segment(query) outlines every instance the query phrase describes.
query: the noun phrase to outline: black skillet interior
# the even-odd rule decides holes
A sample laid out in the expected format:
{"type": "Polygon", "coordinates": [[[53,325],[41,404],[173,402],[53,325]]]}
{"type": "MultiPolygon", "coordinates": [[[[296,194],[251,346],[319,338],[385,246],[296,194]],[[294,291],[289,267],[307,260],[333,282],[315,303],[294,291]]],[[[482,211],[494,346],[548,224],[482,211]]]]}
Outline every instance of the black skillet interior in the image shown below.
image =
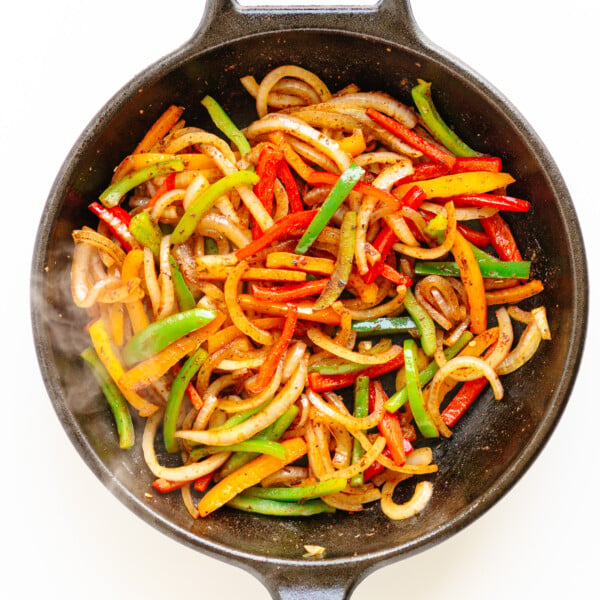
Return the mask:
{"type": "Polygon", "coordinates": [[[365,569],[434,544],[476,518],[512,486],[538,452],[561,414],[576,372],[585,330],[587,288],[583,247],[571,201],[554,163],[522,117],[486,82],[433,47],[418,33],[405,0],[384,1],[375,12],[336,11],[273,12],[269,22],[260,11],[237,11],[228,1],[209,2],[206,20],[190,43],[143,73],[109,102],[76,144],[54,186],[40,228],[33,266],[33,321],[40,364],[55,408],[74,444],[96,474],[138,515],[186,544],[265,573],[272,564],[302,567],[303,544],[318,544],[327,548],[327,558],[319,563],[320,571],[345,565],[346,578],[357,578],[358,572],[352,565],[365,569]],[[215,96],[239,125],[254,119],[254,105],[238,81],[241,76],[253,73],[259,80],[270,68],[287,63],[299,64],[321,75],[333,91],[354,81],[364,90],[382,90],[410,104],[410,88],[418,77],[434,82],[436,104],[466,142],[483,152],[503,157],[505,169],[518,179],[509,192],[532,201],[532,211],[511,223],[527,257],[535,256],[535,274],[547,283],[543,295],[530,304],[546,304],[553,333],[553,342],[543,344],[537,356],[519,372],[504,378],[506,398],[496,403],[488,393],[455,428],[453,438],[433,446],[439,472],[432,478],[436,492],[424,513],[407,521],[391,522],[375,506],[357,515],[338,514],[301,520],[287,520],[243,514],[226,509],[204,520],[192,521],[177,496],[146,496],[152,477],[144,465],[139,448],[123,453],[117,448],[110,416],[77,356],[86,342],[80,331],[86,317],[72,307],[68,278],[71,230],[90,220],[86,207],[105,186],[115,165],[131,151],[151,123],[171,103],[184,106],[187,123],[214,130],[199,102],[207,92],[215,96]]]}

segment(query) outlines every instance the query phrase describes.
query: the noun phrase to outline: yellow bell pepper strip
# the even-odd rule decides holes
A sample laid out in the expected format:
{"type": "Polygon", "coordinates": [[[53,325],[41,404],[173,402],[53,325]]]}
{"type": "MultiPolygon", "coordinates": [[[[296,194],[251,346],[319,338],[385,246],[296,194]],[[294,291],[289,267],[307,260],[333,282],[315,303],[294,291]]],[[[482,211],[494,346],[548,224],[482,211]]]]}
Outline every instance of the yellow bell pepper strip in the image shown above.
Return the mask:
{"type": "MultiPolygon", "coordinates": [[[[486,278],[503,279],[510,278],[529,279],[531,263],[527,261],[513,262],[477,260],[481,273],[482,277],[486,278]]],[[[419,275],[435,275],[455,277],[460,275],[459,265],[455,262],[447,262],[429,261],[415,263],[415,273],[419,275]]]]}
{"type": "MultiPolygon", "coordinates": [[[[354,402],[354,407],[353,416],[357,418],[363,418],[367,416],[369,412],[369,392],[370,378],[366,375],[359,375],[356,379],[355,385],[354,402]]],[[[353,442],[351,458],[351,464],[358,462],[366,452],[357,439],[353,437],[353,442]]],[[[350,487],[361,487],[364,483],[364,478],[363,471],[353,476],[350,480],[350,487]]]]}
{"type": "Polygon", "coordinates": [[[352,134],[341,139],[338,143],[341,149],[354,157],[364,152],[366,148],[366,143],[362,129],[357,128],[353,130],[352,134]]]}
{"type": "Polygon", "coordinates": [[[143,389],[166,373],[185,356],[195,350],[199,344],[205,341],[217,331],[226,319],[225,314],[219,312],[212,322],[196,331],[177,340],[150,358],[141,362],[122,375],[119,382],[119,386],[134,390],[143,389]]]}
{"type": "Polygon", "coordinates": [[[245,170],[233,172],[227,175],[204,190],[194,199],[176,226],[171,236],[170,240],[173,245],[183,244],[193,233],[198,223],[201,219],[212,207],[219,198],[237,186],[248,185],[255,185],[259,180],[258,175],[252,171],[245,170]]]}
{"type": "MultiPolygon", "coordinates": [[[[454,345],[444,351],[444,355],[448,361],[457,355],[473,339],[473,335],[469,332],[464,332],[454,345]]],[[[395,412],[404,405],[408,398],[406,386],[391,396],[384,406],[388,412],[395,412]]],[[[439,367],[436,361],[431,361],[428,366],[419,372],[419,381],[422,388],[433,378],[439,367]]]]}
{"type": "Polygon", "coordinates": [[[83,360],[88,364],[100,386],[112,413],[116,424],[120,448],[127,449],[133,447],[135,440],[135,434],[131,417],[127,403],[121,392],[100,360],[93,348],[87,347],[80,355],[83,360]]]}
{"type": "Polygon", "coordinates": [[[166,450],[171,453],[179,451],[179,445],[174,435],[184,395],[187,387],[189,383],[209,355],[204,349],[199,348],[188,359],[178,373],[173,382],[171,388],[165,411],[163,423],[163,438],[166,450]]]}
{"type": "Polygon", "coordinates": [[[184,109],[174,105],[170,105],[153,124],[138,144],[133,153],[134,155],[142,153],[149,152],[172,128],[178,121],[183,113],[184,109]]]}
{"type": "Polygon", "coordinates": [[[207,110],[216,127],[238,148],[242,157],[246,155],[251,149],[249,142],[244,135],[234,123],[218,102],[208,94],[202,99],[201,103],[207,110]]]}
{"type": "Polygon", "coordinates": [[[321,310],[329,307],[340,297],[348,282],[352,269],[354,254],[357,220],[357,213],[353,211],[349,211],[343,216],[340,232],[340,239],[339,248],[334,270],[324,289],[315,303],[314,310],[321,310]]]}
{"type": "Polygon", "coordinates": [[[299,254],[305,254],[314,242],[323,229],[363,175],[365,172],[363,168],[353,163],[342,174],[334,185],[312,221],[311,221],[296,247],[295,252],[299,254]]]}
{"type": "Polygon", "coordinates": [[[419,376],[416,356],[417,352],[417,347],[416,342],[412,339],[406,339],[404,342],[404,351],[406,375],[406,386],[409,404],[416,424],[422,435],[427,438],[434,438],[439,437],[438,431],[430,416],[428,414],[425,408],[419,376]]]}
{"type": "Polygon", "coordinates": [[[150,416],[155,413],[158,407],[143,398],[132,389],[122,384],[121,379],[125,372],[123,367],[113,349],[111,344],[109,335],[102,321],[99,319],[92,323],[88,329],[88,332],[95,350],[100,360],[125,398],[132,406],[138,410],[140,416],[145,417],[150,416]]]}
{"type": "Polygon", "coordinates": [[[216,317],[216,311],[201,308],[196,308],[187,311],[173,314],[159,321],[153,322],[143,330],[136,334],[128,341],[123,350],[123,357],[127,364],[133,364],[146,359],[156,354],[178,339],[206,325],[216,317]]]}
{"type": "Polygon", "coordinates": [[[487,326],[487,308],[484,284],[482,274],[472,249],[469,244],[461,234],[457,232],[452,251],[458,265],[461,279],[465,288],[469,305],[470,325],[470,330],[475,334],[483,333],[487,326]]]}
{"type": "Polygon", "coordinates": [[[128,174],[105,189],[99,197],[100,201],[105,207],[110,208],[118,205],[122,199],[129,191],[155,177],[175,172],[183,171],[185,166],[182,160],[175,159],[153,164],[128,174]]]}
{"type": "Polygon", "coordinates": [[[456,158],[427,141],[412,130],[406,127],[397,121],[369,107],[365,113],[373,120],[394,135],[412,147],[418,150],[433,161],[445,165],[451,170],[455,164],[456,158]]]}
{"type": "Polygon", "coordinates": [[[411,89],[411,94],[416,107],[429,131],[433,136],[451,152],[457,156],[478,156],[479,153],[470,148],[444,121],[438,112],[433,102],[431,95],[431,83],[418,78],[418,84],[411,89]]]}
{"type": "MultiPolygon", "coordinates": [[[[139,249],[134,249],[127,254],[123,263],[121,275],[121,279],[124,284],[133,278],[138,277],[143,264],[143,251],[139,249]]],[[[125,304],[128,313],[132,328],[134,333],[137,333],[149,325],[149,320],[141,300],[136,300],[125,304]]]]}
{"type": "Polygon", "coordinates": [[[229,475],[220,481],[204,495],[198,504],[197,508],[200,516],[204,517],[226,504],[246,489],[255,485],[268,476],[305,455],[308,449],[306,443],[303,438],[298,437],[284,440],[281,444],[286,448],[287,455],[284,460],[265,455],[260,456],[229,475]]]}
{"type": "Polygon", "coordinates": [[[302,517],[325,513],[335,513],[336,509],[319,499],[297,502],[287,502],[253,497],[245,494],[240,494],[228,502],[227,506],[246,512],[273,516],[302,517]]]}
{"type": "Polygon", "coordinates": [[[409,287],[407,288],[404,302],[404,306],[412,319],[415,323],[420,334],[421,343],[423,350],[429,357],[435,353],[437,345],[435,324],[427,312],[418,302],[409,287]]]}
{"type": "Polygon", "coordinates": [[[476,171],[446,175],[432,179],[401,184],[394,189],[394,195],[401,197],[408,192],[410,188],[416,185],[424,191],[427,199],[438,198],[449,198],[453,196],[469,194],[481,194],[505,187],[516,180],[510,174],[501,172],[476,171]]]}
{"type": "Polygon", "coordinates": [[[269,487],[265,488],[257,486],[248,489],[243,493],[244,497],[250,497],[289,502],[319,498],[324,495],[340,492],[346,487],[347,481],[342,478],[334,478],[330,480],[290,487],[269,487]]]}
{"type": "MultiPolygon", "coordinates": [[[[291,425],[296,418],[299,412],[299,407],[296,405],[292,405],[273,423],[262,431],[254,435],[251,439],[255,440],[278,441],[291,425]]],[[[219,472],[221,476],[225,477],[259,456],[257,453],[244,451],[246,452],[234,452],[219,472]]]]}

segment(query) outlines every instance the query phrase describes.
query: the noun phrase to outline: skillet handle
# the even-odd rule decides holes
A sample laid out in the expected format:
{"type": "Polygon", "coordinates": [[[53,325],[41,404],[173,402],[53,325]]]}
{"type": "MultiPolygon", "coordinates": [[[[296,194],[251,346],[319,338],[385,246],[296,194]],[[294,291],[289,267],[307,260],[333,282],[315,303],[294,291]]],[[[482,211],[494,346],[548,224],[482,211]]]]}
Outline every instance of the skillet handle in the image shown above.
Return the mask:
{"type": "Polygon", "coordinates": [[[259,563],[253,565],[258,572],[254,572],[270,592],[273,600],[348,600],[356,586],[366,575],[372,565],[361,563],[330,564],[317,560],[301,564],[284,564],[278,565],[259,563]]]}
{"type": "Polygon", "coordinates": [[[352,6],[351,1],[345,5],[299,7],[281,0],[282,6],[249,7],[240,5],[236,0],[206,0],[206,7],[200,24],[189,43],[197,50],[201,50],[247,36],[254,34],[293,29],[333,29],[361,33],[414,48],[421,45],[422,35],[415,21],[409,0],[381,0],[372,6],[352,6]]]}

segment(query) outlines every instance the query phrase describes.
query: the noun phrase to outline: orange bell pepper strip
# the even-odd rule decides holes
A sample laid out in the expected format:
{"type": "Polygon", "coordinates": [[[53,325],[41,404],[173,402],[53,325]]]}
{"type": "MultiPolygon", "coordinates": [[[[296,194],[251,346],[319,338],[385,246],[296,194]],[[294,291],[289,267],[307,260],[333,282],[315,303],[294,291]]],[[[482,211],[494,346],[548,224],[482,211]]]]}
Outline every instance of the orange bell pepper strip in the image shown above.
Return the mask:
{"type": "Polygon", "coordinates": [[[258,300],[269,302],[285,302],[319,294],[323,291],[327,283],[328,279],[320,279],[294,285],[288,285],[273,287],[266,287],[253,283],[251,286],[253,296],[258,300]]]}
{"type": "Polygon", "coordinates": [[[148,417],[155,413],[158,407],[140,396],[131,388],[124,385],[120,382],[125,371],[112,346],[109,334],[100,318],[92,323],[87,330],[89,334],[96,353],[121,392],[126,399],[139,413],[143,417],[148,417]]]}
{"type": "Polygon", "coordinates": [[[258,394],[263,390],[274,377],[280,362],[283,358],[286,351],[294,335],[297,322],[297,316],[298,310],[296,306],[292,304],[288,304],[286,319],[284,325],[281,335],[272,347],[265,360],[260,367],[256,379],[247,385],[248,391],[253,394],[258,394]]]}
{"type": "Polygon", "coordinates": [[[483,333],[487,326],[487,308],[486,297],[483,279],[480,269],[472,249],[467,241],[458,231],[452,248],[452,252],[458,265],[461,279],[465,288],[469,305],[471,323],[470,328],[473,333],[478,334],[483,333]]]}
{"type": "Polygon", "coordinates": [[[507,304],[513,304],[535,295],[543,291],[544,287],[543,283],[539,280],[532,280],[527,283],[522,285],[518,285],[510,288],[490,291],[485,294],[485,298],[488,305],[507,304]]]}
{"type": "Polygon", "coordinates": [[[238,469],[220,481],[203,496],[197,507],[200,516],[204,517],[221,507],[246,489],[255,485],[268,476],[305,455],[308,449],[306,443],[302,437],[295,437],[282,442],[287,454],[285,459],[281,459],[267,455],[262,455],[238,469]]]}
{"type": "Polygon", "coordinates": [[[184,109],[175,105],[171,105],[154,123],[134,150],[133,154],[149,152],[172,128],[179,120],[184,109]]]}
{"type": "MultiPolygon", "coordinates": [[[[136,249],[131,251],[127,254],[123,263],[121,275],[121,281],[125,284],[133,278],[139,276],[140,271],[143,267],[144,257],[144,252],[140,249],[136,249]]],[[[145,311],[143,304],[141,300],[136,300],[132,302],[126,303],[126,307],[134,333],[137,333],[149,325],[149,319],[145,311]]]]}
{"type": "MultiPolygon", "coordinates": [[[[341,320],[340,314],[330,307],[322,310],[313,311],[314,301],[299,301],[291,303],[296,305],[298,312],[298,319],[303,320],[331,325],[339,325],[341,320]]],[[[238,299],[240,307],[244,310],[252,310],[264,314],[274,316],[287,316],[287,303],[275,302],[268,302],[260,301],[248,294],[241,294],[238,299]]]]}
{"type": "Polygon", "coordinates": [[[288,164],[302,179],[307,180],[313,170],[297,153],[286,140],[284,134],[281,132],[274,132],[269,135],[269,139],[275,144],[280,147],[283,152],[285,160],[288,164]]]}

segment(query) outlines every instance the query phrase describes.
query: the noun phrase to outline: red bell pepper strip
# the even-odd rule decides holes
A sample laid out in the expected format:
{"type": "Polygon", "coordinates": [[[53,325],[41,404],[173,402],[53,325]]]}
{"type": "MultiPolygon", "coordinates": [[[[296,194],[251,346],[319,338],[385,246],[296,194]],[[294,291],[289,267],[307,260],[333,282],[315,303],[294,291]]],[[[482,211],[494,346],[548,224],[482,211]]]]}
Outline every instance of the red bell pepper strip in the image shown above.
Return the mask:
{"type": "Polygon", "coordinates": [[[194,491],[205,492],[208,488],[213,479],[215,472],[212,472],[198,478],[194,483],[194,491]]]}
{"type": "Polygon", "coordinates": [[[458,231],[471,243],[476,246],[480,248],[485,248],[491,244],[491,241],[489,237],[485,232],[481,232],[470,228],[458,222],[457,227],[458,231]]]}
{"type": "Polygon", "coordinates": [[[273,378],[282,359],[294,335],[298,316],[298,310],[295,305],[289,304],[287,310],[286,318],[281,335],[272,347],[265,360],[260,367],[256,379],[247,385],[248,391],[253,394],[258,394],[266,387],[273,378]]]}
{"type": "Polygon", "coordinates": [[[282,160],[279,164],[277,171],[277,175],[284,187],[288,196],[288,200],[290,205],[290,212],[296,212],[303,211],[304,209],[297,183],[287,163],[282,160]]]}
{"type": "Polygon", "coordinates": [[[386,279],[390,281],[396,285],[403,285],[407,287],[411,286],[413,282],[412,279],[399,272],[388,264],[383,262],[382,266],[381,275],[386,279]]]}
{"type": "Polygon", "coordinates": [[[369,107],[366,112],[369,117],[388,131],[412,147],[420,151],[427,157],[452,169],[456,162],[456,158],[440,149],[423,138],[410,129],[391,118],[369,107]]]}
{"type": "Polygon", "coordinates": [[[395,183],[398,185],[415,182],[432,179],[450,174],[450,169],[445,165],[432,162],[430,163],[423,163],[415,166],[412,174],[402,178],[395,183]]]}
{"type": "Polygon", "coordinates": [[[406,193],[401,200],[401,204],[407,206],[416,210],[426,198],[426,194],[423,189],[418,186],[412,186],[406,193]]]}
{"type": "Polygon", "coordinates": [[[126,252],[129,252],[134,246],[137,247],[135,240],[129,229],[129,223],[131,219],[129,213],[119,207],[107,208],[97,202],[93,202],[89,205],[89,209],[106,225],[113,236],[121,245],[126,252]]]}
{"type": "Polygon", "coordinates": [[[167,176],[161,185],[149,201],[145,208],[146,211],[150,211],[154,206],[159,199],[167,192],[173,190],[175,186],[175,181],[176,173],[174,172],[167,175],[167,176]]]}
{"type": "MultiPolygon", "coordinates": [[[[387,447],[390,451],[393,460],[396,465],[401,466],[405,464],[406,460],[404,449],[404,438],[399,418],[396,413],[391,413],[384,409],[384,415],[378,425],[379,432],[386,438],[387,447]]],[[[371,412],[375,409],[376,399],[376,393],[383,394],[385,402],[388,398],[379,381],[371,381],[369,388],[369,411],[371,412]]]]}
{"type": "Polygon", "coordinates": [[[380,231],[373,243],[373,247],[379,252],[380,256],[379,261],[369,267],[369,271],[362,277],[366,284],[370,284],[374,282],[377,277],[382,273],[384,262],[392,248],[394,244],[398,241],[397,237],[389,226],[385,225],[380,231]]]}
{"type": "Polygon", "coordinates": [[[530,203],[524,200],[508,196],[493,194],[471,194],[467,195],[462,195],[444,199],[444,202],[453,201],[456,206],[477,206],[497,208],[500,210],[516,212],[527,212],[530,207],[530,203]]]}
{"type": "Polygon", "coordinates": [[[457,157],[456,162],[452,171],[454,173],[477,171],[500,172],[502,171],[502,162],[499,157],[483,156],[475,156],[473,157],[457,157]]]}
{"type": "MultiPolygon", "coordinates": [[[[278,167],[283,157],[283,152],[270,146],[265,146],[260,153],[256,169],[256,173],[260,178],[254,187],[254,192],[265,208],[270,215],[273,208],[274,188],[278,167]]],[[[256,223],[253,229],[253,236],[255,240],[262,235],[262,231],[256,223]]]]}
{"type": "Polygon", "coordinates": [[[253,283],[251,286],[253,296],[258,300],[262,300],[268,302],[285,302],[302,298],[321,293],[327,284],[328,279],[321,279],[294,285],[290,285],[275,287],[266,287],[253,283]]]}
{"type": "Polygon", "coordinates": [[[490,217],[480,219],[482,227],[489,237],[493,246],[501,259],[505,261],[522,261],[523,259],[509,226],[506,222],[498,213],[490,217]]]}
{"type": "MultiPolygon", "coordinates": [[[[363,478],[365,483],[369,481],[379,474],[383,472],[385,468],[382,464],[375,460],[363,473],[363,478]]],[[[414,449],[410,441],[403,437],[403,448],[405,455],[410,454],[414,449]]],[[[393,460],[392,454],[387,445],[382,452],[382,455],[386,456],[388,459],[393,460]]]]}
{"type": "Polygon", "coordinates": [[[273,226],[266,230],[261,237],[253,241],[243,248],[236,251],[236,257],[241,261],[255,254],[266,247],[274,241],[286,235],[291,235],[303,232],[317,214],[319,210],[311,210],[299,212],[289,214],[275,222],[273,226]]]}
{"type": "MultiPolygon", "coordinates": [[[[400,205],[397,197],[386,191],[375,187],[362,181],[358,181],[353,188],[355,191],[360,193],[373,196],[389,205],[395,209],[400,205]]],[[[311,185],[334,185],[338,180],[340,176],[336,174],[322,171],[313,171],[308,178],[307,182],[311,185]]]]}
{"type": "Polygon", "coordinates": [[[358,372],[339,375],[324,375],[314,372],[309,372],[308,377],[309,385],[313,391],[318,393],[348,387],[354,385],[356,378],[360,375],[366,375],[372,378],[376,378],[386,373],[396,370],[403,366],[404,362],[403,351],[388,363],[378,365],[374,365],[368,368],[358,372]]]}

